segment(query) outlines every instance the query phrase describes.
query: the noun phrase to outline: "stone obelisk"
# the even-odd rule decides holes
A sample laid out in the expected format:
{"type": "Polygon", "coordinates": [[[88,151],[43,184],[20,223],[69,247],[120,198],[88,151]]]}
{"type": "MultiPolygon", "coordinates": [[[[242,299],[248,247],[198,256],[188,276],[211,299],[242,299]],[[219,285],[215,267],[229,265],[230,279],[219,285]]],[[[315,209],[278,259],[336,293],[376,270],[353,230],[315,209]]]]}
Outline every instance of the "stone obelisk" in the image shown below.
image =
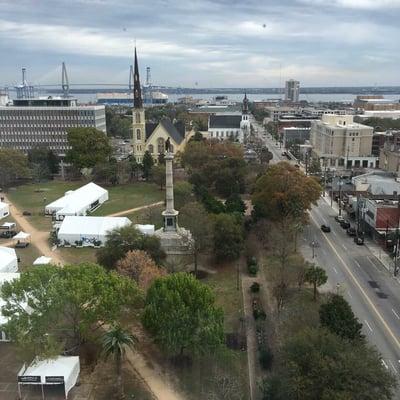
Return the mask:
{"type": "Polygon", "coordinates": [[[168,152],[169,148],[167,148],[167,152],[165,156],[166,176],[166,209],[162,213],[164,220],[164,231],[176,232],[178,229],[178,216],[179,212],[174,209],[174,199],[173,176],[173,161],[174,157],[172,153],[168,152]]]}

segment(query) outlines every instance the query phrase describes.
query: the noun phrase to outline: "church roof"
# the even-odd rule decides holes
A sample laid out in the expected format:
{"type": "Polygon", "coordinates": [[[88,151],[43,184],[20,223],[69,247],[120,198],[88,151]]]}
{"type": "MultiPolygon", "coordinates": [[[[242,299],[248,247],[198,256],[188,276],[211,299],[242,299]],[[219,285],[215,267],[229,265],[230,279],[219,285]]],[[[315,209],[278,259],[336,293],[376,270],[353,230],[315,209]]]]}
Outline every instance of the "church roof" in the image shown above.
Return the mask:
{"type": "Polygon", "coordinates": [[[231,115],[228,114],[224,115],[210,115],[209,123],[209,127],[212,128],[240,128],[240,123],[242,119],[242,115],[231,115]]]}
{"type": "Polygon", "coordinates": [[[168,119],[166,118],[160,121],[160,123],[146,123],[146,140],[148,140],[156,128],[161,124],[170,137],[179,145],[184,139],[185,135],[185,127],[183,122],[179,121],[174,124],[168,119]]]}

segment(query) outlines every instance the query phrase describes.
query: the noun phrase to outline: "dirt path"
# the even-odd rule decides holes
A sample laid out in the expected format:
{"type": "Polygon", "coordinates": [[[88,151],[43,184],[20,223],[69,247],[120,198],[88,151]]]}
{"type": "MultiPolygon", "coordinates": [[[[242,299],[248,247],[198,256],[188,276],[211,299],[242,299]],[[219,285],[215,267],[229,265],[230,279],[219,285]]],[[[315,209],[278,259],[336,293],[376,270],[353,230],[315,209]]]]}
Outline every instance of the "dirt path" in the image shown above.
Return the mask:
{"type": "Polygon", "coordinates": [[[22,230],[27,233],[31,234],[31,245],[34,245],[44,256],[52,258],[53,263],[62,265],[64,262],[60,254],[56,251],[52,251],[48,241],[49,237],[49,233],[44,231],[40,231],[33,227],[28,220],[24,217],[19,209],[8,200],[7,196],[5,196],[5,200],[9,203],[11,215],[22,230]]]}
{"type": "Polygon", "coordinates": [[[148,205],[138,207],[122,211],[108,215],[109,217],[113,217],[122,216],[129,214],[149,208],[158,206],[164,204],[164,201],[160,201],[160,202],[153,203],[148,205]]]}

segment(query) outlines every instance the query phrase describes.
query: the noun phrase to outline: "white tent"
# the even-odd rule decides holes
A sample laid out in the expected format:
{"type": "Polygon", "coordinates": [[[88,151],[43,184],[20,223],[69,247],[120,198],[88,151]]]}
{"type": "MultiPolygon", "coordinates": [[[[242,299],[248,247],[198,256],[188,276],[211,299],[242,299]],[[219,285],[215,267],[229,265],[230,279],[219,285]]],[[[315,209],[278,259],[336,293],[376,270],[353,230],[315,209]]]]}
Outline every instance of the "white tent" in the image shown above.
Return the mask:
{"type": "MultiPolygon", "coordinates": [[[[7,323],[8,322],[8,318],[3,316],[1,313],[1,309],[5,304],[5,303],[0,297],[0,342],[3,341],[8,341],[7,337],[3,331],[1,331],[1,326],[7,323]]],[[[0,273],[0,289],[4,282],[10,282],[15,279],[19,279],[20,275],[19,273],[0,273]]]]}
{"type": "Polygon", "coordinates": [[[33,263],[33,265],[44,265],[51,264],[52,258],[44,256],[39,256],[33,263]]]}
{"type": "Polygon", "coordinates": [[[81,216],[66,216],[62,223],[57,235],[61,245],[72,245],[93,246],[98,242],[97,245],[104,245],[107,233],[114,229],[129,225],[132,223],[127,217],[103,217],[81,216]]]}
{"type": "Polygon", "coordinates": [[[142,233],[146,235],[153,235],[155,231],[155,225],[147,224],[135,224],[135,228],[141,232],[142,233]]]}
{"type": "Polygon", "coordinates": [[[7,222],[3,224],[0,227],[0,229],[3,229],[10,230],[16,227],[16,224],[13,222],[7,222]]]}
{"type": "Polygon", "coordinates": [[[92,182],[91,182],[73,191],[66,192],[64,196],[49,204],[45,208],[45,214],[50,215],[55,215],[57,220],[61,220],[66,216],[73,216],[86,215],[88,211],[92,211],[103,203],[108,200],[108,191],[104,189],[92,182]]]}
{"type": "Polygon", "coordinates": [[[4,247],[0,247],[0,273],[9,272],[17,272],[18,270],[18,261],[16,253],[14,249],[12,248],[4,247]]]}
{"type": "Polygon", "coordinates": [[[34,361],[27,369],[24,365],[18,374],[18,387],[20,391],[20,385],[28,384],[41,385],[43,397],[44,397],[44,386],[49,385],[64,385],[65,393],[65,398],[67,398],[69,392],[75,385],[78,379],[80,371],[80,364],[78,356],[71,356],[67,357],[63,356],[59,356],[54,359],[41,360],[34,361]]]}
{"type": "Polygon", "coordinates": [[[31,235],[28,233],[21,231],[12,238],[16,240],[20,240],[27,241],[30,237],[31,235]]]}
{"type": "Polygon", "coordinates": [[[10,215],[9,209],[9,205],[6,203],[0,201],[0,219],[4,218],[10,215]]]}

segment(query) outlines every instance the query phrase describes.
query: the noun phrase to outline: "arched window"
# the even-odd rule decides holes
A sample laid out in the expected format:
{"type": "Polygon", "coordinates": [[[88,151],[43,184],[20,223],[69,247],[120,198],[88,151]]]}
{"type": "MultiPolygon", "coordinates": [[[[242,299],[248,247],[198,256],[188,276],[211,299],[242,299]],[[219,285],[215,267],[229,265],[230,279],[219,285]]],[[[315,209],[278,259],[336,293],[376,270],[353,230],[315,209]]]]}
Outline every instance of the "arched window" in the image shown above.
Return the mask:
{"type": "Polygon", "coordinates": [[[157,142],[158,152],[158,153],[163,154],[164,154],[165,150],[165,142],[163,138],[158,138],[157,142]]]}
{"type": "Polygon", "coordinates": [[[150,153],[153,154],[154,152],[154,147],[151,143],[148,147],[150,153]]]}
{"type": "Polygon", "coordinates": [[[141,130],[140,129],[136,129],[137,140],[141,140],[141,130]]]}
{"type": "Polygon", "coordinates": [[[138,112],[136,112],[136,123],[139,123],[137,124],[141,123],[140,113],[138,112]]]}

